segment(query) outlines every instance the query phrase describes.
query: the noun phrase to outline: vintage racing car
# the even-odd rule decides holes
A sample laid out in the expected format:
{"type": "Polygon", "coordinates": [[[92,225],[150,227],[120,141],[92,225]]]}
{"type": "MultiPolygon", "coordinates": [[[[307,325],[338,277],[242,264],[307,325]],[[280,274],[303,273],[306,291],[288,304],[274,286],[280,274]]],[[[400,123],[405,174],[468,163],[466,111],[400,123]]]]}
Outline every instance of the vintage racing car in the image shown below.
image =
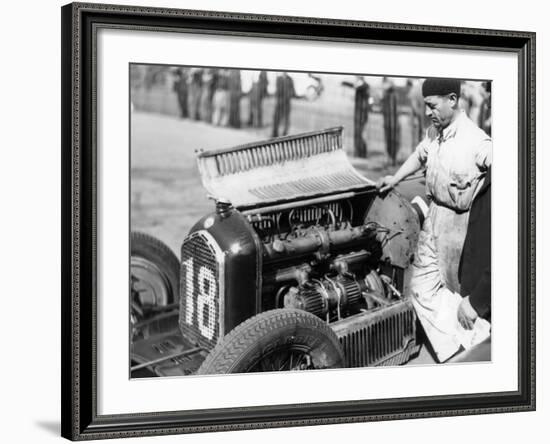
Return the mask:
{"type": "Polygon", "coordinates": [[[339,127],[196,154],[202,183],[215,203],[215,209],[197,222],[182,242],[179,260],[161,241],[142,233],[131,233],[131,373],[133,377],[251,372],[393,365],[405,363],[417,350],[415,313],[406,292],[407,269],[412,259],[420,228],[419,217],[409,202],[394,191],[380,196],[373,182],[358,173],[349,162],[342,145],[342,128],[339,127]]]}

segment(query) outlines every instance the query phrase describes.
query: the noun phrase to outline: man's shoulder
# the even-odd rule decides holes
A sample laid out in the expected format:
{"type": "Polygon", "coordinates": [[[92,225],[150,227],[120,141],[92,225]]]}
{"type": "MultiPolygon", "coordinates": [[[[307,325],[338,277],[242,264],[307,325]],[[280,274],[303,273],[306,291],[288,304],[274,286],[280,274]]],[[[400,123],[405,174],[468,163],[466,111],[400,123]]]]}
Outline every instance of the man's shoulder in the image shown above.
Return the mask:
{"type": "Polygon", "coordinates": [[[475,142],[485,142],[483,141],[491,142],[491,137],[464,113],[461,123],[459,132],[461,136],[467,137],[475,142]]]}

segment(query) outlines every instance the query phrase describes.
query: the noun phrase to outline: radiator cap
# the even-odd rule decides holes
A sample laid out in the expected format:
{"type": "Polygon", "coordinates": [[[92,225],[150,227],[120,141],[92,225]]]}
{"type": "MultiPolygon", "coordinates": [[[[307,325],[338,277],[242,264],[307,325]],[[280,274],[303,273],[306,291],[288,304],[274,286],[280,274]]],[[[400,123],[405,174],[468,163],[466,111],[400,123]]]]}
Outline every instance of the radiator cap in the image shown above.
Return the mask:
{"type": "Polygon", "coordinates": [[[223,218],[228,217],[231,213],[233,209],[233,206],[229,199],[223,198],[219,198],[217,199],[216,200],[216,213],[222,217],[223,218]]]}

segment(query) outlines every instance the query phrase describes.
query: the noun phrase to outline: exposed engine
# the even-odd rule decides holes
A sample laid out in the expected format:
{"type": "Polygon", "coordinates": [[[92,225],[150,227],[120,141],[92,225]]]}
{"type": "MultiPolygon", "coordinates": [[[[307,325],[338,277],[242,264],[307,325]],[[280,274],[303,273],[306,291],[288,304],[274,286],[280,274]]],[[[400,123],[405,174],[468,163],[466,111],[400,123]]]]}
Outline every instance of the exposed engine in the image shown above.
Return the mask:
{"type": "Polygon", "coordinates": [[[359,214],[354,217],[353,210],[357,203],[348,199],[343,201],[279,211],[268,214],[248,215],[248,219],[262,240],[263,250],[264,275],[262,289],[264,305],[273,308],[296,308],[305,310],[331,322],[380,306],[387,306],[393,299],[401,297],[395,279],[399,271],[391,267],[387,268],[394,276],[379,275],[383,239],[391,234],[389,229],[375,222],[365,222],[365,214],[359,214]]]}

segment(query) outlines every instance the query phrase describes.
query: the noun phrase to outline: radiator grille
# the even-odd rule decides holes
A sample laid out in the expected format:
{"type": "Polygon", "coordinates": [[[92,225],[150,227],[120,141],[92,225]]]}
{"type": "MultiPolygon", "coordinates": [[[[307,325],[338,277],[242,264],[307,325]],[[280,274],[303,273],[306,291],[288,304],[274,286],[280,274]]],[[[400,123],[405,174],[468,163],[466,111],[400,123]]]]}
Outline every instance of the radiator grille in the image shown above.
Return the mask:
{"type": "Polygon", "coordinates": [[[189,340],[207,348],[211,348],[216,344],[221,330],[220,321],[223,317],[221,301],[221,289],[223,283],[220,278],[223,265],[220,255],[217,251],[217,246],[207,232],[199,232],[192,235],[184,241],[182,248],[180,282],[180,296],[179,325],[183,336],[189,340]]]}
{"type": "Polygon", "coordinates": [[[415,336],[416,332],[414,311],[410,304],[405,303],[382,309],[373,314],[367,313],[359,315],[360,321],[352,320],[348,322],[343,322],[335,329],[345,354],[347,367],[356,367],[398,365],[407,361],[412,353],[416,350],[415,336]]]}

